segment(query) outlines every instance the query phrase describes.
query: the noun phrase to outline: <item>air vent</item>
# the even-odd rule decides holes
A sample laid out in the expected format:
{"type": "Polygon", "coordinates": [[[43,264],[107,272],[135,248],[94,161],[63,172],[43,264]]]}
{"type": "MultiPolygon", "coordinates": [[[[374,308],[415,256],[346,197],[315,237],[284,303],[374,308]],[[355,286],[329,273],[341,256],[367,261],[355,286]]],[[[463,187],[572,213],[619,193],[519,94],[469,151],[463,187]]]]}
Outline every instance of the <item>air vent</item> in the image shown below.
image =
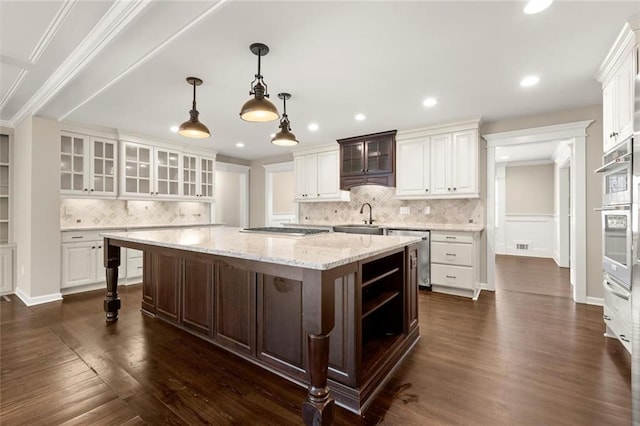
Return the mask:
{"type": "Polygon", "coordinates": [[[525,243],[517,243],[516,246],[516,250],[529,250],[529,244],[525,243]]]}

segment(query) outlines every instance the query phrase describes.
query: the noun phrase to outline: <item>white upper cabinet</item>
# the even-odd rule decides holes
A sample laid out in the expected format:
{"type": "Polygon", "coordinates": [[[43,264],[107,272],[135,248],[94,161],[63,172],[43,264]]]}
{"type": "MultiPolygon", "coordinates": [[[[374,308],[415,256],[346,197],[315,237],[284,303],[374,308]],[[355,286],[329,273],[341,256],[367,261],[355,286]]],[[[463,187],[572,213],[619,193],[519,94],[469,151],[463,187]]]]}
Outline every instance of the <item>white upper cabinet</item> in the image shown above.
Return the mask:
{"type": "Polygon", "coordinates": [[[598,79],[602,84],[603,90],[603,151],[607,152],[623,141],[630,137],[633,133],[634,121],[634,98],[635,86],[634,81],[638,72],[638,47],[640,34],[637,35],[626,25],[600,68],[598,79]]]}
{"type": "Polygon", "coordinates": [[[396,140],[396,159],[397,163],[396,174],[396,195],[402,197],[402,196],[413,197],[423,197],[431,194],[431,186],[430,172],[431,170],[430,137],[425,136],[408,139],[401,139],[399,136],[396,140]]]}
{"type": "Polygon", "coordinates": [[[479,121],[467,122],[408,132],[399,132],[397,138],[397,151],[396,162],[397,178],[396,197],[402,199],[479,198],[478,159],[478,133],[479,121]]]}
{"type": "Polygon", "coordinates": [[[117,194],[117,151],[118,145],[115,140],[65,132],[61,136],[61,152],[60,157],[61,177],[61,195],[66,196],[87,196],[95,198],[115,198],[117,194]]]}
{"type": "Polygon", "coordinates": [[[339,187],[339,146],[323,147],[294,154],[295,197],[295,201],[299,202],[322,201],[348,201],[351,194],[347,191],[341,191],[339,187]]]}
{"type": "Polygon", "coordinates": [[[183,179],[182,188],[183,186],[182,194],[184,198],[193,198],[210,200],[214,200],[215,190],[215,160],[211,158],[185,153],[182,157],[182,161],[183,165],[182,170],[183,179]]]}
{"type": "Polygon", "coordinates": [[[181,175],[181,158],[182,154],[178,151],[126,141],[122,143],[122,155],[121,162],[124,166],[124,171],[121,175],[121,188],[120,193],[122,198],[138,198],[171,199],[180,198],[182,194],[181,189],[182,182],[181,175]]]}

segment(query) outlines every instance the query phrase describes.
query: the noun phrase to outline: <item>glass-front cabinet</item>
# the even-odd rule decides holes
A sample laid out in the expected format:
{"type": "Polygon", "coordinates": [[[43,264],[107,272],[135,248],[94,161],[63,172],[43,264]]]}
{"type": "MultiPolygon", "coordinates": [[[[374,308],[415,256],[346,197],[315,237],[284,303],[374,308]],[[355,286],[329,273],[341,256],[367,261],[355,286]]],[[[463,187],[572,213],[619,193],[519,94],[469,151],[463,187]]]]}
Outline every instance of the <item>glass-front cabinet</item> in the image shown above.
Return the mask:
{"type": "Polygon", "coordinates": [[[9,231],[10,219],[10,156],[9,135],[0,135],[0,244],[7,244],[10,239],[9,231]]]}
{"type": "Polygon", "coordinates": [[[215,188],[215,163],[214,159],[186,153],[182,155],[182,172],[183,180],[182,184],[183,190],[182,194],[184,198],[213,199],[215,188]]]}
{"type": "Polygon", "coordinates": [[[354,186],[369,184],[388,186],[395,186],[395,140],[396,130],[338,140],[340,147],[340,189],[347,190],[354,186]]]}
{"type": "Polygon", "coordinates": [[[60,182],[61,194],[67,196],[90,196],[96,198],[115,198],[117,194],[116,178],[117,174],[117,141],[108,139],[78,134],[63,132],[61,136],[60,165],[60,182]]]}

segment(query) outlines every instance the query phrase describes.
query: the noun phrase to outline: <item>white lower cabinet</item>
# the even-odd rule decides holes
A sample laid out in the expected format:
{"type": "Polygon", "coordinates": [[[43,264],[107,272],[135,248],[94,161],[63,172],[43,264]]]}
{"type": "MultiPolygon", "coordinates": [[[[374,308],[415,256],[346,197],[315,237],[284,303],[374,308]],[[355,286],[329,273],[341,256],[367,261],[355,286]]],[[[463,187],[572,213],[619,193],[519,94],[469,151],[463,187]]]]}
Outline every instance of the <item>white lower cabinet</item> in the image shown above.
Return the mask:
{"type": "Polygon", "coordinates": [[[2,246],[0,249],[0,295],[5,294],[13,293],[13,268],[14,246],[2,246]]]}
{"type": "MultiPolygon", "coordinates": [[[[62,242],[61,289],[65,289],[96,284],[102,284],[106,283],[106,277],[104,263],[104,239],[99,235],[101,231],[71,231],[62,233],[62,242]]],[[[121,254],[121,265],[119,269],[119,283],[123,283],[127,276],[127,268],[126,255],[127,249],[122,249],[121,254]]]]}
{"type": "Polygon", "coordinates": [[[139,250],[130,249],[126,249],[126,268],[127,274],[126,276],[127,280],[138,278],[142,277],[143,273],[143,252],[139,250]]]}
{"type": "Polygon", "coordinates": [[[606,328],[605,336],[618,339],[629,352],[632,353],[631,332],[632,328],[631,319],[631,293],[627,290],[615,283],[609,282],[605,279],[603,282],[604,290],[604,295],[603,318],[606,328]]]}
{"type": "Polygon", "coordinates": [[[476,300],[480,294],[479,279],[480,256],[479,249],[479,233],[472,232],[431,231],[431,283],[433,291],[471,297],[476,300]]]}

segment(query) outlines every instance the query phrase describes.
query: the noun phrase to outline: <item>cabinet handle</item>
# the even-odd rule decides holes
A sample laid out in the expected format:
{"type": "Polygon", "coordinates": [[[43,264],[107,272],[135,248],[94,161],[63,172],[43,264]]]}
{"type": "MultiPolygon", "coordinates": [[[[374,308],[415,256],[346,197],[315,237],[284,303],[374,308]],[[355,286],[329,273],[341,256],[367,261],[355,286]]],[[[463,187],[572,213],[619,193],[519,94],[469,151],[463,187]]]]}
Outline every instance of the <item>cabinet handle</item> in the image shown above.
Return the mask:
{"type": "Polygon", "coordinates": [[[607,315],[603,315],[603,319],[607,321],[609,321],[612,319],[607,315]]]}
{"type": "Polygon", "coordinates": [[[143,266],[137,266],[137,269],[143,269],[143,266]]]}
{"type": "Polygon", "coordinates": [[[620,339],[628,343],[631,341],[625,337],[627,336],[622,334],[621,334],[620,337],[620,339]]]}
{"type": "Polygon", "coordinates": [[[446,236],[446,239],[452,239],[454,240],[458,237],[452,236],[446,236]]]}
{"type": "Polygon", "coordinates": [[[457,255],[453,253],[446,253],[447,256],[451,256],[455,257],[457,255]]]}
{"type": "Polygon", "coordinates": [[[456,279],[456,276],[446,275],[446,278],[455,279],[456,279]]]}
{"type": "Polygon", "coordinates": [[[70,238],[75,239],[81,239],[84,237],[82,236],[73,236],[70,238]]]}

